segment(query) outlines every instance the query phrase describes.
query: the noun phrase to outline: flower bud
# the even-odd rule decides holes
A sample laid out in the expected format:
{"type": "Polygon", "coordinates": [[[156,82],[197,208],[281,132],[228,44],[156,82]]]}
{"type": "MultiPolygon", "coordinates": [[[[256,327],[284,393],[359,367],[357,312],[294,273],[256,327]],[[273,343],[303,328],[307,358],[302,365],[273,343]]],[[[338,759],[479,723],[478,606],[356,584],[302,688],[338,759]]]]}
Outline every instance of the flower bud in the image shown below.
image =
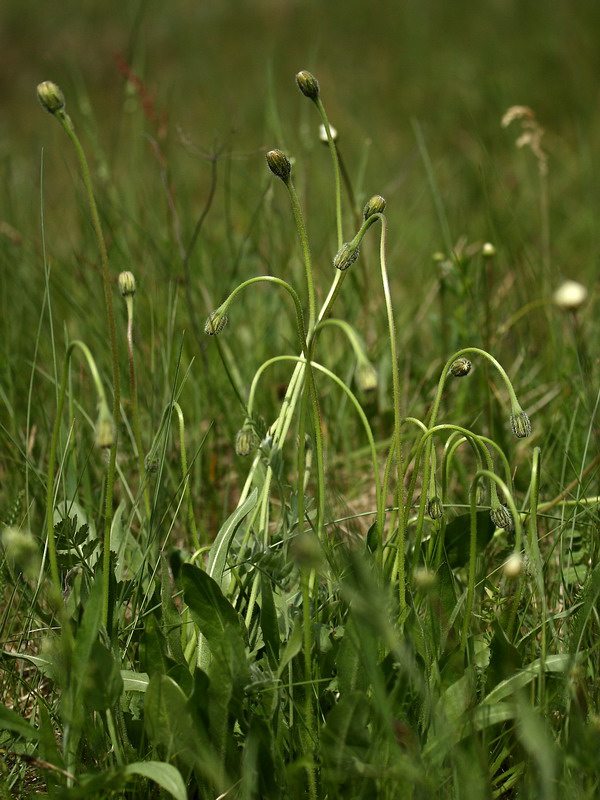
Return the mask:
{"type": "Polygon", "coordinates": [[[386,205],[385,199],[379,195],[375,195],[369,199],[364,208],[363,213],[364,221],[375,214],[384,212],[386,205]]]}
{"type": "Polygon", "coordinates": [[[65,108],[65,101],[64,96],[59,86],[51,81],[44,81],[37,86],[37,96],[39,101],[42,106],[48,113],[55,114],[65,108]]]}
{"type": "Polygon", "coordinates": [[[491,243],[487,242],[483,244],[481,253],[485,258],[489,258],[493,257],[496,253],[496,247],[491,243]]]}
{"type": "Polygon", "coordinates": [[[219,309],[215,309],[208,317],[205,323],[204,330],[205,334],[211,336],[220,334],[228,322],[228,315],[219,309]]]}
{"type": "Polygon", "coordinates": [[[465,358],[457,358],[451,365],[449,370],[450,374],[454,377],[463,377],[469,374],[471,370],[472,366],[472,362],[465,358]]]}
{"type": "Polygon", "coordinates": [[[368,393],[373,391],[377,388],[378,382],[378,375],[376,369],[369,362],[365,361],[357,365],[355,376],[356,385],[362,393],[368,393]]]}
{"type": "Polygon", "coordinates": [[[413,577],[414,583],[417,588],[427,592],[434,588],[437,582],[437,575],[434,571],[422,566],[417,568],[414,570],[413,577]]]}
{"type": "Polygon", "coordinates": [[[297,73],[296,78],[296,82],[301,92],[307,97],[313,100],[317,99],[319,95],[319,85],[317,79],[309,72],[304,70],[297,73]]]}
{"type": "MultiPolygon", "coordinates": [[[[329,141],[326,130],[325,125],[321,124],[319,126],[319,139],[323,144],[327,145],[329,141]]],[[[329,130],[333,141],[337,143],[338,137],[338,130],[331,125],[329,125],[329,130]]]]}
{"type": "Polygon", "coordinates": [[[119,274],[118,279],[118,285],[120,293],[123,297],[132,296],[136,293],[136,283],[134,275],[129,271],[124,271],[119,274]]]}
{"type": "Polygon", "coordinates": [[[518,577],[523,568],[523,561],[522,556],[518,553],[512,553],[503,565],[504,574],[508,577],[513,578],[518,577]]]}
{"type": "Polygon", "coordinates": [[[524,411],[520,410],[517,412],[510,415],[510,422],[513,433],[518,438],[525,438],[531,435],[532,429],[530,420],[527,414],[524,411]]]}
{"type": "Polygon", "coordinates": [[[566,280],[554,293],[553,298],[554,304],[562,310],[573,311],[577,310],[586,300],[588,295],[588,291],[586,287],[580,283],[572,280],[566,280]]]}
{"type": "Polygon", "coordinates": [[[245,426],[239,430],[236,436],[235,447],[235,451],[238,456],[247,456],[253,450],[256,445],[256,436],[252,428],[248,426],[245,426]]]}
{"type": "Polygon", "coordinates": [[[505,505],[499,505],[496,507],[491,509],[490,516],[493,523],[497,528],[502,528],[508,531],[512,531],[514,528],[514,521],[510,511],[505,505]]]}
{"type": "Polygon", "coordinates": [[[103,449],[112,447],[114,443],[114,422],[106,402],[101,402],[98,417],[96,424],[96,445],[103,449]]]}
{"type": "Polygon", "coordinates": [[[351,243],[344,243],[334,258],[333,264],[335,268],[345,272],[357,259],[359,255],[359,246],[355,245],[351,243]]]}
{"type": "Polygon", "coordinates": [[[285,182],[289,179],[291,172],[291,163],[287,156],[281,150],[275,149],[269,151],[266,155],[266,160],[269,168],[273,174],[281,179],[285,182]]]}
{"type": "Polygon", "coordinates": [[[426,507],[426,512],[429,517],[433,520],[441,519],[444,514],[444,509],[443,504],[441,500],[438,496],[434,496],[428,499],[426,507]]]}

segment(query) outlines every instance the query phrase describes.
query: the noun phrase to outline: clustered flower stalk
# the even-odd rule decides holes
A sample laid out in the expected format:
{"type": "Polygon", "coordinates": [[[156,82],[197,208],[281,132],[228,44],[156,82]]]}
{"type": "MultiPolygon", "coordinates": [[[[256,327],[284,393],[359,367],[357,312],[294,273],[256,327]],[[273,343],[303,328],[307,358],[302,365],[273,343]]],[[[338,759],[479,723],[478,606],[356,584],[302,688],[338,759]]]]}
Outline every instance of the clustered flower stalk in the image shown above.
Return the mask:
{"type": "Polygon", "coordinates": [[[110,449],[109,462],[106,481],[103,555],[103,574],[106,585],[103,600],[103,624],[108,625],[108,588],[110,564],[110,533],[112,518],[113,491],[116,468],[116,458],[118,438],[118,426],[120,410],[120,381],[117,337],[111,287],[108,255],[100,221],[87,160],[71,119],[65,110],[65,102],[63,93],[57,85],[50,81],[45,81],[37,86],[38,98],[43,108],[58,120],[74,147],[85,187],[93,227],[100,254],[105,301],[108,324],[112,363],[113,393],[113,410],[114,438],[110,449]]]}

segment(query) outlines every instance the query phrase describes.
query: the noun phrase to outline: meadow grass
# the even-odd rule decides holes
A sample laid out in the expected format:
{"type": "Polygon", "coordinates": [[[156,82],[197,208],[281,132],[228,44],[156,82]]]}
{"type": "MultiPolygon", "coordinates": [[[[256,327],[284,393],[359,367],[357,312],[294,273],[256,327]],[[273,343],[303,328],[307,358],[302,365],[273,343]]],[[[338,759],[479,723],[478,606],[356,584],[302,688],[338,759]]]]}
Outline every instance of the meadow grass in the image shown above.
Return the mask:
{"type": "MultiPolygon", "coordinates": [[[[45,238],[47,151],[41,163],[41,237],[20,242],[7,228],[2,239],[5,312],[23,320],[6,335],[2,395],[2,691],[0,719],[4,796],[234,798],[595,798],[599,790],[598,528],[597,337],[593,298],[553,298],[562,277],[555,264],[545,139],[529,139],[498,168],[519,176],[523,215],[515,215],[499,181],[486,201],[490,225],[473,240],[454,237],[443,172],[418,121],[413,127],[423,192],[430,192],[440,234],[424,259],[405,270],[402,254],[424,231],[394,239],[398,217],[380,195],[369,196],[367,172],[346,159],[345,140],[336,141],[325,111],[329,92],[304,70],[296,76],[306,122],[301,137],[279,124],[297,150],[265,150],[262,179],[247,184],[243,167],[226,152],[207,159],[209,179],[204,200],[177,195],[177,181],[199,150],[190,141],[176,146],[161,134],[160,121],[139,107],[132,126],[150,125],[153,146],[146,152],[131,144],[132,167],[140,169],[141,182],[113,181],[97,135],[79,137],[77,112],[48,85],[39,90],[49,115],[38,124],[64,128],[51,154],[71,172],[70,190],[78,199],[63,239],[45,238]],[[215,191],[224,195],[224,212],[215,208],[215,191]],[[327,148],[318,141],[318,124],[325,128],[327,148]],[[146,203],[150,189],[161,202],[146,203]]],[[[508,130],[533,119],[520,110],[508,130]]]]}

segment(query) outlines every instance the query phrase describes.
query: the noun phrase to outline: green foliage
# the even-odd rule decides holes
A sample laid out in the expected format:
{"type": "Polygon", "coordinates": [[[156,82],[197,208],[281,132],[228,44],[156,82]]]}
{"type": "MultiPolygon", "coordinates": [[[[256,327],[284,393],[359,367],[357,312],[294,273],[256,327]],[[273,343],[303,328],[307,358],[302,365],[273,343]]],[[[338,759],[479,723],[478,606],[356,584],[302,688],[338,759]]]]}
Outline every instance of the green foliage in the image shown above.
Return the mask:
{"type": "MultiPolygon", "coordinates": [[[[566,276],[598,252],[573,206],[579,161],[547,129],[543,152],[514,153],[499,137],[500,108],[491,117],[492,93],[469,100],[469,125],[448,105],[435,126],[414,122],[411,149],[398,177],[389,154],[393,123],[375,113],[376,75],[358,105],[336,69],[305,97],[268,92],[253,100],[260,113],[260,172],[229,147],[211,158],[203,210],[198,211],[196,145],[167,136],[142,78],[129,74],[116,162],[128,161],[121,175],[100,144],[108,128],[85,114],[87,96],[67,91],[65,159],[49,150],[44,169],[53,175],[64,160],[81,170],[94,228],[63,192],[70,235],[56,236],[57,204],[42,192],[42,208],[52,234],[38,243],[32,225],[19,246],[9,228],[0,228],[1,281],[32,338],[6,330],[1,371],[0,521],[2,525],[0,796],[27,797],[39,789],[52,798],[298,799],[551,798],[593,799],[599,792],[600,703],[598,665],[598,438],[594,420],[598,367],[591,355],[599,323],[584,307],[566,313],[550,304],[560,262],[566,276]],[[109,294],[119,267],[131,267],[138,289],[107,323],[95,268],[111,262],[109,294]],[[112,397],[121,378],[118,443],[99,451],[93,408],[103,384],[112,397]],[[268,184],[262,151],[289,138],[285,174],[268,184]],[[67,357],[76,338],[93,365],[94,386],[67,357]],[[379,138],[366,171],[356,126],[379,138]],[[387,197],[365,221],[360,210],[373,189],[388,187],[387,197]],[[202,335],[203,319],[217,309],[230,320],[202,335]],[[308,130],[322,122],[330,151],[313,143],[308,130]],[[335,145],[324,102],[346,129],[335,145]],[[108,343],[113,322],[121,345],[118,364],[108,343]],[[580,245],[576,260],[564,244],[571,235],[580,245]],[[473,369],[450,369],[466,353],[473,369]],[[347,241],[353,256],[334,269],[347,241]],[[236,431],[252,433],[236,452],[236,431]]],[[[351,38],[374,12],[355,7],[346,24],[351,38]]],[[[589,121],[579,132],[582,158],[596,159],[589,121]]],[[[591,180],[585,191],[591,208],[599,203],[591,180]]],[[[408,88],[402,102],[424,109],[408,88]]],[[[542,105],[545,128],[559,121],[542,105]]]]}

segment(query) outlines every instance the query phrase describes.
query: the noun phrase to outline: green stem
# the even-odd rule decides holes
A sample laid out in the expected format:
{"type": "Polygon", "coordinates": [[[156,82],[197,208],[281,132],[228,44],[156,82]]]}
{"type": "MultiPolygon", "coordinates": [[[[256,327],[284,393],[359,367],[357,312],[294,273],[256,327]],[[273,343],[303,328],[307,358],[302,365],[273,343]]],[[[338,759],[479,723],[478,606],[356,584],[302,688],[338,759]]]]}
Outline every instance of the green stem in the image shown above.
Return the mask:
{"type": "Polygon", "coordinates": [[[342,211],[341,210],[341,181],[339,161],[336,145],[332,135],[329,121],[322,102],[319,95],[314,101],[322,120],[327,136],[333,166],[335,186],[335,196],[336,222],[338,249],[342,246],[343,242],[342,211]]]}
{"type": "Polygon", "coordinates": [[[118,428],[120,409],[120,383],[118,349],[115,320],[110,281],[108,256],[101,226],[88,165],[86,157],[70,117],[62,110],[55,114],[71,141],[75,149],[86,191],[92,223],[100,253],[105,302],[107,314],[112,361],[113,383],[113,418],[115,430],[114,439],[110,452],[106,485],[103,556],[103,573],[105,585],[103,599],[103,623],[108,626],[108,613],[110,570],[110,533],[112,518],[112,507],[118,439],[118,428]]]}
{"type": "Polygon", "coordinates": [[[127,331],[127,338],[129,369],[130,397],[133,425],[133,432],[137,451],[138,461],[138,467],[140,479],[140,485],[143,489],[144,504],[147,520],[150,521],[151,511],[149,489],[147,482],[144,454],[143,450],[139,417],[137,390],[133,337],[133,298],[130,294],[125,297],[128,318],[127,331]]]}
{"type": "Polygon", "coordinates": [[[295,221],[302,248],[307,286],[309,312],[308,319],[308,331],[311,331],[315,322],[315,295],[312,268],[312,264],[309,243],[303,216],[294,185],[290,177],[284,182],[289,193],[295,221]]]}

